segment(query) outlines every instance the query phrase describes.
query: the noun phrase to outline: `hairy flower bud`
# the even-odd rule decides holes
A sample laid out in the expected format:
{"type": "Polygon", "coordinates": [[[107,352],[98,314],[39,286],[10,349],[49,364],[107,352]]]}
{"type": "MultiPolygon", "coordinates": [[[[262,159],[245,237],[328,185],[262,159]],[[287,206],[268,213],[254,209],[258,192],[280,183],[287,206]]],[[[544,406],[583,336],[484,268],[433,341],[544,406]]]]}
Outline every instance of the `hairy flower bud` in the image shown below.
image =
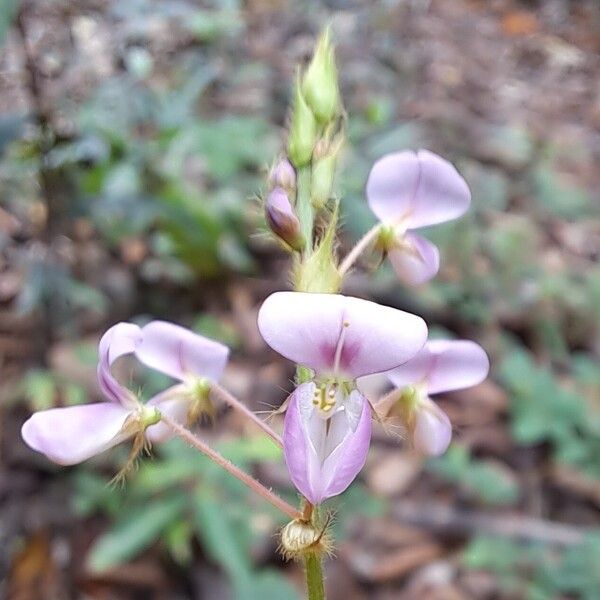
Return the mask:
{"type": "Polygon", "coordinates": [[[307,102],[319,121],[324,124],[333,120],[338,113],[340,101],[339,97],[338,78],[333,49],[330,38],[330,31],[328,27],[320,37],[312,59],[303,78],[302,88],[307,102]]]}
{"type": "Polygon", "coordinates": [[[331,197],[335,175],[335,171],[338,154],[343,142],[341,134],[330,144],[323,140],[323,144],[317,144],[313,158],[313,164],[311,180],[311,199],[314,206],[318,209],[323,207],[331,197]]]}
{"type": "Polygon", "coordinates": [[[295,192],[296,186],[296,173],[291,163],[285,158],[278,161],[272,168],[269,175],[269,183],[271,188],[281,187],[289,193],[295,192]]]}
{"type": "Polygon", "coordinates": [[[329,519],[323,527],[317,528],[312,522],[296,519],[287,524],[281,531],[281,551],[286,559],[293,559],[302,558],[311,552],[318,555],[331,552],[331,543],[327,528],[329,523],[329,519]]]}
{"type": "Polygon", "coordinates": [[[275,187],[268,195],[265,202],[265,216],[268,224],[273,233],[281,239],[294,250],[301,251],[304,247],[305,241],[301,231],[300,223],[289,200],[288,196],[284,189],[280,187],[275,187]]]}
{"type": "Polygon", "coordinates": [[[291,121],[290,132],[288,140],[288,153],[291,161],[295,167],[299,168],[310,163],[317,135],[317,124],[316,119],[303,94],[299,80],[297,80],[295,85],[294,96],[294,103],[291,121]]]}

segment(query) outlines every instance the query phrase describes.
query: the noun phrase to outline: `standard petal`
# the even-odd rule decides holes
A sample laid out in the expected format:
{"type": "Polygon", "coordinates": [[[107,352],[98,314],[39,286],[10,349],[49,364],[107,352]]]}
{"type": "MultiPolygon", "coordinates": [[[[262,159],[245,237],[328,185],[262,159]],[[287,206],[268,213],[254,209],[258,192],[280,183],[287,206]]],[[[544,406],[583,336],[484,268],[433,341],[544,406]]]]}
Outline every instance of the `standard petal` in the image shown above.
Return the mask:
{"type": "Polygon", "coordinates": [[[412,433],[412,441],[414,449],[418,452],[427,456],[438,456],[444,453],[447,449],[450,443],[452,434],[452,427],[449,419],[445,413],[433,402],[430,400],[417,410],[412,433]]]}
{"type": "Polygon", "coordinates": [[[51,409],[34,413],[24,424],[21,431],[24,441],[33,449],[44,454],[51,460],[62,465],[72,465],[83,461],[127,439],[130,435],[122,431],[124,424],[131,411],[119,404],[102,402],[102,403],[51,409]]]}
{"type": "Polygon", "coordinates": [[[186,328],[164,321],[153,321],[142,328],[142,339],[136,347],[135,354],[140,361],[149,367],[182,381],[190,376],[205,377],[214,381],[219,379],[227,363],[229,350],[225,345],[196,334],[186,328]]]}
{"type": "Polygon", "coordinates": [[[476,343],[466,340],[432,340],[411,360],[388,373],[390,381],[398,387],[424,382],[428,393],[432,394],[467,388],[476,385],[485,379],[489,371],[489,360],[484,350],[476,343]]]}
{"type": "Polygon", "coordinates": [[[263,338],[276,351],[291,360],[321,372],[334,372],[338,366],[338,375],[345,375],[354,378],[387,370],[408,360],[418,352],[425,342],[428,328],[420,317],[366,300],[333,294],[315,294],[295,292],[275,292],[264,302],[259,312],[258,325],[263,338]]]}
{"type": "Polygon", "coordinates": [[[110,370],[113,363],[121,356],[133,353],[141,337],[141,330],[136,324],[121,322],[108,329],[101,339],[99,345],[99,360],[97,370],[97,375],[100,387],[106,398],[114,402],[118,402],[131,408],[132,394],[114,378],[110,370]]]}
{"type": "MultiPolygon", "coordinates": [[[[160,393],[147,402],[145,406],[155,406],[162,412],[178,423],[185,425],[187,421],[190,404],[190,396],[186,391],[186,387],[182,384],[177,384],[160,393]]],[[[172,430],[162,422],[158,423],[147,428],[145,434],[147,439],[154,444],[156,442],[161,443],[167,441],[175,435],[172,430]]]]}
{"type": "Polygon", "coordinates": [[[471,196],[467,184],[451,163],[437,155],[425,150],[421,150],[417,153],[406,151],[386,155],[375,163],[370,173],[366,188],[366,193],[370,208],[381,221],[396,223],[402,221],[407,230],[443,222],[454,219],[465,213],[469,206],[471,196]]]}
{"type": "Polygon", "coordinates": [[[427,239],[409,231],[404,237],[402,246],[389,251],[388,256],[396,274],[401,281],[409,285],[419,285],[429,280],[435,276],[439,269],[439,252],[437,247],[427,239]]]}

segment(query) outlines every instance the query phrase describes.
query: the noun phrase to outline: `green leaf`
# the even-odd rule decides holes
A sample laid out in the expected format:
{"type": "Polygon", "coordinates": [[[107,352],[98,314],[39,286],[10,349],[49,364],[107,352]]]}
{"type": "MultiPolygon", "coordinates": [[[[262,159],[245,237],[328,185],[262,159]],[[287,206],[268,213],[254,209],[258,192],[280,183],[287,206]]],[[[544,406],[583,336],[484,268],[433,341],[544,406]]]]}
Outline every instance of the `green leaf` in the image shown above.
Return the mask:
{"type": "Polygon", "coordinates": [[[0,9],[0,47],[3,45],[8,31],[17,13],[20,4],[20,0],[3,0],[0,9]]]}
{"type": "Polygon", "coordinates": [[[516,502],[519,496],[519,488],[516,480],[501,463],[495,463],[491,461],[475,459],[471,457],[467,448],[457,445],[452,445],[444,456],[429,460],[426,467],[448,481],[459,484],[484,503],[494,505],[510,504],[516,502]]]}
{"type": "Polygon", "coordinates": [[[187,504],[187,497],[177,492],[177,496],[162,497],[159,502],[137,506],[127,511],[115,525],[98,539],[92,548],[88,557],[89,568],[94,571],[102,571],[127,561],[140,553],[156,541],[167,526],[179,517],[187,504]]]}
{"type": "Polygon", "coordinates": [[[202,541],[205,549],[213,559],[226,571],[234,586],[238,590],[247,589],[250,583],[251,575],[251,565],[247,554],[240,544],[240,529],[235,527],[228,509],[228,504],[219,499],[212,490],[204,487],[199,487],[195,495],[195,524],[197,533],[202,541]]]}

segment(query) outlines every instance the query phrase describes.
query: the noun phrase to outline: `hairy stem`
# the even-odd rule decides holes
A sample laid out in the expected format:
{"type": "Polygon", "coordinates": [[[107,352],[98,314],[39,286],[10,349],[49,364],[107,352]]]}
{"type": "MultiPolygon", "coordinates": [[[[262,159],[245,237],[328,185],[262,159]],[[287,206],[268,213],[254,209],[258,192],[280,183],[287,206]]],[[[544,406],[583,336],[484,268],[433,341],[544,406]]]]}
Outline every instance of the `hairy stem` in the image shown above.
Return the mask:
{"type": "Polygon", "coordinates": [[[232,407],[233,409],[238,411],[248,418],[266,433],[280,448],[284,446],[281,437],[266,423],[244,404],[225,389],[219,385],[214,383],[211,386],[211,394],[220,399],[232,407]]]}
{"type": "Polygon", "coordinates": [[[305,557],[305,567],[307,587],[308,596],[308,600],[325,600],[324,580],[321,559],[316,553],[312,552],[305,557]]]}
{"type": "Polygon", "coordinates": [[[313,242],[314,212],[311,200],[310,192],[311,180],[311,167],[308,165],[298,169],[297,178],[297,191],[296,210],[301,226],[302,233],[306,241],[305,253],[309,255],[312,253],[313,242]]]}
{"type": "Polygon", "coordinates": [[[347,255],[342,262],[339,269],[340,275],[343,277],[369,245],[376,239],[381,229],[381,224],[378,223],[374,226],[366,233],[362,237],[347,255]]]}
{"type": "Polygon", "coordinates": [[[302,513],[293,507],[269,489],[264,486],[250,475],[240,469],[185,428],[175,421],[171,419],[168,415],[162,414],[161,421],[165,424],[180,438],[210,459],[267,501],[292,519],[301,519],[302,513]]]}

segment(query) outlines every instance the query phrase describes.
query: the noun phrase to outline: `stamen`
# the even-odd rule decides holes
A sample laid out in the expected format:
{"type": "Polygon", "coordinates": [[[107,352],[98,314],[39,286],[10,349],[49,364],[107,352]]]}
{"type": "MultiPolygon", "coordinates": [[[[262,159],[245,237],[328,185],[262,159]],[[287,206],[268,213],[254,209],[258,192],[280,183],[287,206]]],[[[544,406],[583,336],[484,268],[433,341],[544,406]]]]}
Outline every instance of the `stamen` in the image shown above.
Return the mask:
{"type": "Polygon", "coordinates": [[[344,321],[340,335],[337,344],[334,359],[334,363],[333,368],[334,374],[338,374],[339,372],[341,358],[343,347],[344,342],[347,329],[350,325],[349,321],[344,321]]]}
{"type": "Polygon", "coordinates": [[[335,410],[339,403],[339,387],[337,383],[326,383],[328,384],[323,384],[316,388],[313,400],[313,404],[317,409],[320,416],[327,419],[337,411],[335,410]]]}

